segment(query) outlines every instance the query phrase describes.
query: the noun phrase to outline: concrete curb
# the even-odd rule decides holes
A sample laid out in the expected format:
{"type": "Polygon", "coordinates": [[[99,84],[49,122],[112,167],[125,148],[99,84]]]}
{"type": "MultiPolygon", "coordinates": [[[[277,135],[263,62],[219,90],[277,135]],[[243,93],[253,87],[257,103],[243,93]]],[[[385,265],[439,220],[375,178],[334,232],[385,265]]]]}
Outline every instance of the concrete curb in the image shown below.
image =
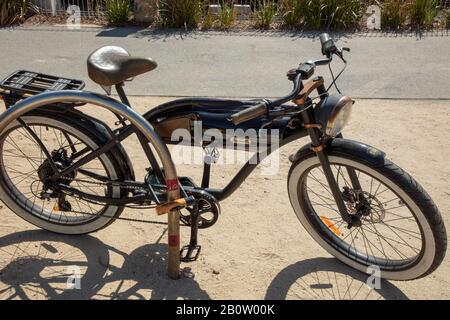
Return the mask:
{"type": "MultiPolygon", "coordinates": [[[[5,30],[9,29],[12,31],[28,31],[71,32],[90,32],[119,31],[129,31],[128,34],[132,34],[144,36],[149,35],[167,34],[171,35],[195,35],[199,36],[203,35],[208,36],[240,36],[263,37],[278,37],[282,36],[294,38],[317,38],[323,31],[303,31],[281,30],[255,30],[257,29],[224,31],[214,30],[190,30],[186,31],[181,29],[151,29],[139,27],[107,27],[91,24],[82,24],[80,29],[70,29],[61,24],[56,25],[28,26],[17,26],[4,28],[0,28],[5,30]]],[[[406,31],[402,32],[376,31],[335,32],[328,32],[337,39],[342,38],[406,38],[445,37],[450,37],[450,29],[442,29],[440,30],[427,30],[420,32],[406,31]]]]}

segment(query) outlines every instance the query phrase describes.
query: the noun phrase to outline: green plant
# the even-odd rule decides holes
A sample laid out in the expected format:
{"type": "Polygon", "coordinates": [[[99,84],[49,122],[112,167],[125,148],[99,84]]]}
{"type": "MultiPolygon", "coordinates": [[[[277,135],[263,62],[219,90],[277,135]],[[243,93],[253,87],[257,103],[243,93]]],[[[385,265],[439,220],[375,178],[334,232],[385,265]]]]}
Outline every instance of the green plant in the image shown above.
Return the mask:
{"type": "Polygon", "coordinates": [[[325,10],[328,7],[325,0],[313,0],[311,1],[307,0],[303,0],[301,4],[301,8],[303,23],[307,28],[314,29],[320,29],[324,27],[326,23],[325,18],[326,13],[325,10]]]}
{"type": "Polygon", "coordinates": [[[364,1],[354,0],[334,0],[328,1],[328,7],[330,8],[326,26],[327,28],[340,29],[345,29],[354,28],[359,26],[365,7],[364,1]]]}
{"type": "Polygon", "coordinates": [[[304,1],[300,0],[283,0],[280,4],[280,8],[279,8],[281,16],[285,26],[292,28],[298,27],[301,24],[303,15],[302,12],[302,6],[304,1]]]}
{"type": "Polygon", "coordinates": [[[107,19],[110,24],[124,24],[128,22],[130,18],[132,9],[130,0],[105,0],[105,15],[107,19]]]}
{"type": "Polygon", "coordinates": [[[418,28],[427,27],[431,27],[433,22],[438,12],[437,8],[438,4],[437,0],[414,0],[411,4],[409,14],[411,25],[418,28]]]}
{"type": "Polygon", "coordinates": [[[336,30],[348,29],[356,27],[360,24],[363,12],[365,7],[368,2],[359,0],[282,0],[280,7],[280,11],[285,25],[289,27],[294,27],[303,26],[310,29],[338,29],[336,30]]]}
{"type": "Polygon", "coordinates": [[[200,0],[162,0],[160,6],[160,12],[163,19],[163,23],[168,26],[178,28],[183,27],[187,29],[197,28],[201,20],[202,8],[202,4],[200,0]]]}
{"type": "Polygon", "coordinates": [[[203,21],[202,25],[203,29],[211,29],[214,25],[214,19],[209,8],[210,2],[209,0],[204,0],[201,5],[202,5],[203,21]]]}
{"type": "Polygon", "coordinates": [[[0,26],[9,25],[16,23],[22,20],[26,15],[30,6],[29,1],[27,0],[0,0],[0,26]]]}
{"type": "Polygon", "coordinates": [[[203,28],[206,29],[210,29],[212,28],[214,24],[214,20],[212,15],[209,9],[205,15],[203,22],[203,28]]]}
{"type": "Polygon", "coordinates": [[[267,29],[268,29],[273,21],[278,9],[276,3],[272,0],[261,0],[259,8],[256,13],[257,23],[256,21],[256,26],[260,28],[267,29]]]}
{"type": "Polygon", "coordinates": [[[218,21],[220,29],[227,30],[231,28],[235,20],[236,16],[236,14],[235,9],[233,4],[230,4],[224,3],[221,7],[218,12],[218,21]]]}
{"type": "Polygon", "coordinates": [[[381,19],[381,23],[382,27],[388,29],[397,30],[403,27],[406,21],[407,17],[408,10],[407,3],[403,0],[389,0],[384,3],[382,9],[381,19]]]}
{"type": "Polygon", "coordinates": [[[447,29],[450,29],[450,12],[448,12],[445,19],[445,25],[447,29]]]}
{"type": "Polygon", "coordinates": [[[322,29],[333,29],[338,30],[354,28],[359,25],[363,13],[364,5],[361,0],[304,0],[302,2],[303,22],[307,28],[322,29]]]}

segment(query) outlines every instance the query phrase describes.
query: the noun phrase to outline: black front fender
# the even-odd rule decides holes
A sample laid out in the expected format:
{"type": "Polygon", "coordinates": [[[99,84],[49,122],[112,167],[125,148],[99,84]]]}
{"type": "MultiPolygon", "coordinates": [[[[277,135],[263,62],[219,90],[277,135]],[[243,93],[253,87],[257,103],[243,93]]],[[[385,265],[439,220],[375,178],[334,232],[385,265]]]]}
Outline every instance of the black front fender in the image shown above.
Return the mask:
{"type": "MultiPolygon", "coordinates": [[[[325,150],[325,152],[329,153],[333,153],[334,155],[338,155],[354,157],[362,159],[374,165],[379,165],[383,164],[386,155],[384,152],[366,144],[356,141],[340,138],[336,138],[327,143],[325,150]]],[[[304,146],[300,149],[294,154],[289,157],[290,161],[294,163],[315,153],[311,148],[311,144],[309,144],[304,146]]]]}

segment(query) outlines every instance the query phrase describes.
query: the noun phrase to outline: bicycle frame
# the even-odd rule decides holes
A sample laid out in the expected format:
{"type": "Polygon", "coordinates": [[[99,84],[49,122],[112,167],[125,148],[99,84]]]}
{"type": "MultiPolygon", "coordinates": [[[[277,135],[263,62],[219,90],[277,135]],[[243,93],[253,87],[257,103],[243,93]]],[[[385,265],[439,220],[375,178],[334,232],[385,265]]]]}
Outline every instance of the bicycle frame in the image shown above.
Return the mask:
{"type": "MultiPolygon", "coordinates": [[[[122,103],[102,95],[81,91],[58,91],[40,94],[26,99],[7,109],[0,117],[0,132],[16,119],[20,121],[20,117],[30,111],[40,107],[60,102],[89,103],[105,108],[117,116],[122,127],[112,131],[114,137],[95,150],[85,149],[77,152],[78,160],[62,171],[54,170],[53,181],[78,169],[83,165],[114,148],[135,132],[138,137],[139,141],[160,184],[155,186],[157,194],[152,190],[155,199],[140,195],[117,199],[90,195],[69,187],[62,189],[89,199],[113,205],[122,205],[141,202],[145,200],[153,200],[158,203],[158,197],[162,195],[168,195],[163,201],[175,201],[181,197],[181,192],[189,189],[193,189],[210,194],[218,201],[222,201],[234,193],[246,179],[266,157],[276,150],[271,144],[264,150],[260,150],[252,156],[222,190],[209,187],[210,175],[210,164],[205,163],[201,187],[182,186],[179,181],[174,164],[166,144],[151,124],[160,113],[183,105],[187,101],[182,99],[170,102],[149,111],[141,116],[132,109],[123,89],[123,84],[117,84],[116,88],[122,103]],[[148,143],[153,145],[162,165],[162,170],[157,159],[148,143]],[[128,120],[130,124],[126,125],[124,120],[128,120]]],[[[302,124],[287,133],[283,132],[278,145],[280,147],[309,135],[312,143],[312,148],[318,157],[342,217],[349,225],[353,222],[352,218],[348,213],[340,191],[331,169],[327,154],[324,148],[326,141],[322,141],[323,135],[315,123],[314,109],[310,106],[312,102],[308,100],[293,113],[289,119],[297,118],[302,124]]],[[[174,278],[179,277],[180,248],[179,227],[179,210],[174,210],[169,212],[169,277],[174,278]]],[[[357,176],[352,169],[348,169],[352,184],[357,191],[361,189],[357,176]]],[[[146,187],[148,183],[142,183],[135,181],[122,181],[119,185],[135,187],[146,187]]],[[[201,103],[217,103],[218,99],[190,99],[190,104],[201,103]]],[[[279,109],[273,113],[272,118],[277,119],[280,114],[287,115],[279,109]]],[[[44,150],[48,160],[55,166],[48,150],[44,150]]],[[[321,85],[318,89],[319,93],[326,89],[321,85]]],[[[283,124],[288,126],[289,120],[283,124]]],[[[282,104],[279,108],[284,109],[282,104]]],[[[177,115],[176,109],[173,114],[177,115]]],[[[304,84],[300,83],[302,89],[304,84]]],[[[112,183],[115,181],[104,181],[112,183]]]]}

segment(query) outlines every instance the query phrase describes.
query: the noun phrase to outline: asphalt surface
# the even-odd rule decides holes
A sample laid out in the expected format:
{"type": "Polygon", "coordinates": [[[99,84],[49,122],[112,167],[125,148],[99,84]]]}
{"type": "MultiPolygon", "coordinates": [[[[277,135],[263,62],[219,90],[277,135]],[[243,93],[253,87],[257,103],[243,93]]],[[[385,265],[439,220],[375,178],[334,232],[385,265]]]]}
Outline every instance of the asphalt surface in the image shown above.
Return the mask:
{"type": "MultiPolygon", "coordinates": [[[[95,49],[104,45],[121,45],[135,55],[149,56],[158,62],[159,67],[150,73],[136,78],[132,83],[127,84],[127,93],[134,95],[178,96],[261,97],[276,97],[288,93],[291,87],[285,76],[286,71],[304,61],[321,57],[319,41],[315,33],[261,32],[256,31],[235,33],[207,32],[152,31],[132,28],[67,30],[63,28],[33,27],[34,28],[0,29],[0,78],[18,69],[26,69],[86,80],[88,90],[103,91],[88,79],[85,58],[95,49]]],[[[362,98],[427,99],[450,99],[450,38],[447,31],[420,36],[412,34],[336,34],[340,45],[350,47],[352,51],[347,57],[349,62],[347,70],[338,82],[342,91],[352,96],[362,98]]],[[[316,73],[328,77],[328,69],[321,67],[316,73]]],[[[338,73],[341,64],[335,61],[333,68],[338,73]]]]}

